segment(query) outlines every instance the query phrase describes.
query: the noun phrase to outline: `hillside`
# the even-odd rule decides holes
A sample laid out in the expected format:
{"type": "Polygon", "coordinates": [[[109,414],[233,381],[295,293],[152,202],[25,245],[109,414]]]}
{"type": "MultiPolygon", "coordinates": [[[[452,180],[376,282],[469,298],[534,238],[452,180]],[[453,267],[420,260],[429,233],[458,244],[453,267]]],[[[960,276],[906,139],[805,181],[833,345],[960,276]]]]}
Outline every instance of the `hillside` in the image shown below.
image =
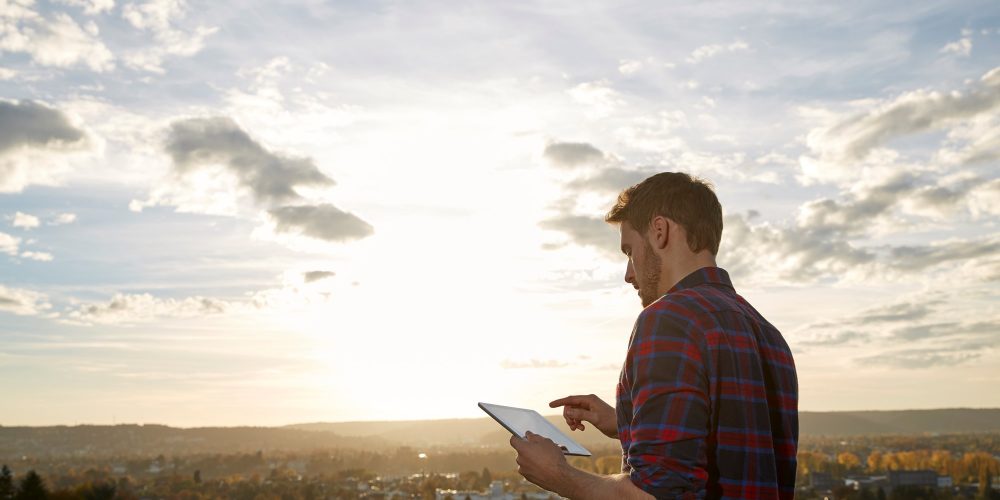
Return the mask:
{"type": "MultiPolygon", "coordinates": [[[[506,447],[510,434],[488,417],[469,419],[295,424],[283,427],[177,428],[160,425],[9,427],[0,426],[0,457],[41,456],[179,455],[197,453],[234,453],[264,451],[305,451],[322,449],[391,450],[401,446],[476,449],[506,447]]],[[[800,412],[800,433],[803,437],[820,436],[1000,432],[1000,409],[941,409],[933,410],[831,412],[800,412]]],[[[586,447],[596,450],[616,446],[615,442],[589,427],[585,432],[569,432],[560,416],[548,416],[549,420],[586,447]]]]}
{"type": "MultiPolygon", "coordinates": [[[[800,412],[800,434],[804,436],[839,435],[863,435],[981,432],[1000,432],[1000,409],[937,409],[929,410],[826,412],[800,412]]],[[[390,442],[399,442],[414,445],[493,445],[505,442],[510,435],[491,419],[485,417],[477,419],[418,421],[359,422],[298,424],[287,427],[303,430],[332,432],[342,436],[377,437],[390,442]]],[[[586,432],[575,432],[570,434],[585,446],[599,446],[614,442],[588,427],[586,432]]],[[[548,416],[548,418],[565,432],[570,433],[560,416],[548,416]]]]}

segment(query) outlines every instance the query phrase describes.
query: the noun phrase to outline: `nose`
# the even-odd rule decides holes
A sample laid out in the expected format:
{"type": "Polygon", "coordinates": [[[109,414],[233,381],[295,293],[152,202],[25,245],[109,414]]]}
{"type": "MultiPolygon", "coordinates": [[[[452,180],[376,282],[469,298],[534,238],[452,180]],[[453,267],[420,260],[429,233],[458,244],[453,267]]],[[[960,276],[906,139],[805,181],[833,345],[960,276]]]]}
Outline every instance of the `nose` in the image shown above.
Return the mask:
{"type": "Polygon", "coordinates": [[[624,279],[626,282],[633,285],[633,287],[638,288],[635,282],[635,273],[632,262],[629,258],[624,279]]]}

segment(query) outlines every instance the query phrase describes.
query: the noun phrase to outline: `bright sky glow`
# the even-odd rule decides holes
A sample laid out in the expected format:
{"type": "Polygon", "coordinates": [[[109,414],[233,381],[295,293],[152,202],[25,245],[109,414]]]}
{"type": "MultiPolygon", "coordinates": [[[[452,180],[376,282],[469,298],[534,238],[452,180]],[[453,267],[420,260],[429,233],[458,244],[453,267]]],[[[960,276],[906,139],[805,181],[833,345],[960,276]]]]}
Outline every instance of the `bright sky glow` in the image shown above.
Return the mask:
{"type": "Polygon", "coordinates": [[[5,382],[0,425],[147,422],[193,426],[482,416],[477,401],[544,409],[548,400],[591,391],[611,400],[639,299],[624,277],[615,228],[599,221],[619,190],[659,170],[683,170],[713,181],[727,217],[719,263],[731,272],[738,290],[784,333],[797,359],[803,410],[997,407],[1000,401],[1000,108],[1000,6],[993,2],[733,2],[324,2],[64,1],[0,0],[0,376],[5,382]]]}

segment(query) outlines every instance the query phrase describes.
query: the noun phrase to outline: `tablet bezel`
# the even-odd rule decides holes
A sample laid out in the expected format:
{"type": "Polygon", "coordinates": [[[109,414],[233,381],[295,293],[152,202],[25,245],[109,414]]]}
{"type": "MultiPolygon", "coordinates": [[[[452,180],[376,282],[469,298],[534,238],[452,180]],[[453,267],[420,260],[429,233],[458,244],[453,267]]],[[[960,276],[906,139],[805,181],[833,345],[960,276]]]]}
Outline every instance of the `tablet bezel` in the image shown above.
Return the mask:
{"type": "MultiPolygon", "coordinates": [[[[589,450],[572,438],[564,433],[535,410],[524,408],[501,405],[490,403],[479,402],[478,406],[492,418],[513,435],[523,438],[498,416],[491,411],[485,405],[497,407],[530,412],[550,425],[554,431],[558,433],[569,442],[577,447],[585,453],[578,453],[572,452],[567,448],[563,450],[564,455],[575,456],[584,456],[589,457],[593,455],[589,450]]],[[[548,438],[550,436],[543,436],[548,438]]]]}

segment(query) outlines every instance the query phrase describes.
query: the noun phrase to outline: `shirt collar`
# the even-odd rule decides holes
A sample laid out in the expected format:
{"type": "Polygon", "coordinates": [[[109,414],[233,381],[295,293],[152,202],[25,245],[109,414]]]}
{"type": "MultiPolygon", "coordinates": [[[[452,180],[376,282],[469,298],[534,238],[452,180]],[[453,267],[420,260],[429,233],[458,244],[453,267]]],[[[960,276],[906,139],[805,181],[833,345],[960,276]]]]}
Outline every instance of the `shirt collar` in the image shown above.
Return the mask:
{"type": "Polygon", "coordinates": [[[730,279],[728,272],[721,268],[717,267],[703,267],[689,274],[672,287],[667,293],[668,294],[689,288],[704,284],[722,285],[732,289],[734,288],[730,279]]]}

